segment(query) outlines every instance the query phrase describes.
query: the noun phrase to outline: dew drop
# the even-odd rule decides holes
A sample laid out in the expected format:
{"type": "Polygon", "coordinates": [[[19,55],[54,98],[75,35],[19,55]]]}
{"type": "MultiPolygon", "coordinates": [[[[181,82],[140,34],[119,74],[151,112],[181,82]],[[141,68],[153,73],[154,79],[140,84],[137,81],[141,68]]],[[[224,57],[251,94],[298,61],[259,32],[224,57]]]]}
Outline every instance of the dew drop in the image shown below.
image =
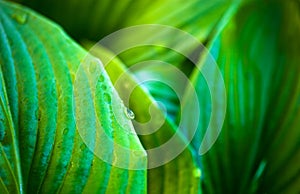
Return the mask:
{"type": "Polygon", "coordinates": [[[134,150],[133,152],[134,156],[139,157],[137,156],[141,156],[141,152],[138,150],[134,150]]]}
{"type": "Polygon", "coordinates": [[[27,13],[14,13],[12,16],[12,18],[20,24],[25,24],[27,20],[28,16],[27,13]]]}
{"type": "Polygon", "coordinates": [[[85,144],[81,144],[80,147],[81,150],[84,150],[85,148],[85,144]]]}
{"type": "Polygon", "coordinates": [[[64,135],[68,133],[69,129],[67,128],[66,127],[63,131],[63,133],[64,135]]]}
{"type": "Polygon", "coordinates": [[[94,60],[92,60],[89,65],[89,71],[91,74],[95,73],[99,64],[98,61],[94,60]]]}
{"type": "Polygon", "coordinates": [[[62,143],[58,143],[57,148],[60,149],[62,145],[62,143]]]}
{"type": "Polygon", "coordinates": [[[107,89],[107,86],[105,85],[101,85],[101,88],[103,91],[107,89]]]}
{"type": "Polygon", "coordinates": [[[104,93],[104,99],[107,103],[111,103],[111,97],[108,93],[104,93]]]}
{"type": "Polygon", "coordinates": [[[197,168],[193,170],[193,176],[197,178],[199,178],[201,175],[201,170],[198,168],[197,168]]]}
{"type": "Polygon", "coordinates": [[[104,76],[102,75],[100,75],[99,80],[101,82],[105,81],[104,80],[104,76]]]}
{"type": "Polygon", "coordinates": [[[133,111],[126,107],[125,106],[124,112],[127,118],[132,120],[133,119],[135,118],[135,115],[133,111]]]}

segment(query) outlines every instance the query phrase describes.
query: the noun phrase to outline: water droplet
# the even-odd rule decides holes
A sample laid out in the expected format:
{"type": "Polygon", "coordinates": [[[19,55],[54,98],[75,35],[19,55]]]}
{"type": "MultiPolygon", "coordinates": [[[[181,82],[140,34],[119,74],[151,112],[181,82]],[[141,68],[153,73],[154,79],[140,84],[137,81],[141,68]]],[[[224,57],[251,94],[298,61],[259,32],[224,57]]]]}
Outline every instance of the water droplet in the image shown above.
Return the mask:
{"type": "Polygon", "coordinates": [[[199,178],[201,175],[201,170],[198,168],[197,168],[193,170],[193,176],[197,178],[199,178]]]}
{"type": "Polygon", "coordinates": [[[86,144],[81,144],[80,147],[81,150],[84,150],[86,146],[84,145],[86,144]]]}
{"type": "Polygon", "coordinates": [[[99,80],[101,82],[105,81],[104,80],[104,76],[102,75],[100,75],[99,80]]]}
{"type": "Polygon", "coordinates": [[[22,13],[24,12],[20,13],[14,13],[12,16],[12,18],[20,24],[25,24],[28,18],[28,17],[27,13],[22,13]]]}
{"type": "Polygon", "coordinates": [[[105,85],[101,85],[101,89],[104,90],[108,89],[107,88],[107,86],[105,85]]]}
{"type": "Polygon", "coordinates": [[[58,142],[57,148],[60,149],[62,145],[61,141],[59,144],[58,142]]]}
{"type": "Polygon", "coordinates": [[[108,93],[104,93],[104,100],[109,103],[111,103],[111,97],[108,93]]]}
{"type": "Polygon", "coordinates": [[[91,74],[95,73],[99,64],[97,60],[95,59],[91,61],[89,65],[89,71],[91,74]]]}
{"type": "Polygon", "coordinates": [[[127,118],[132,120],[133,118],[134,120],[135,116],[134,112],[129,109],[130,108],[125,107],[124,112],[127,118]]]}
{"type": "Polygon", "coordinates": [[[64,135],[68,133],[69,129],[67,128],[66,127],[63,131],[63,133],[64,135]]]}
{"type": "Polygon", "coordinates": [[[26,97],[25,97],[21,100],[23,104],[28,104],[29,99],[26,97]]]}
{"type": "Polygon", "coordinates": [[[137,156],[141,156],[141,151],[137,150],[133,150],[133,152],[134,156],[139,157],[137,156]]]}

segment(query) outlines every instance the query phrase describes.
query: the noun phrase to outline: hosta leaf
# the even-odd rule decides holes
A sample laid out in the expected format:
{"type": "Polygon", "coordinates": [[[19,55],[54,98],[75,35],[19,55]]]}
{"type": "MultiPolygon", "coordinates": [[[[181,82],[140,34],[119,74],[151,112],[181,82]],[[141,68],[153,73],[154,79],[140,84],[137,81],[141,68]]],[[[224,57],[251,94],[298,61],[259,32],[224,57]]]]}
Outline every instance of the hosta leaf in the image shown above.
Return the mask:
{"type": "Polygon", "coordinates": [[[181,134],[180,129],[176,129],[176,126],[164,115],[159,107],[151,96],[143,87],[139,85],[137,80],[130,73],[126,68],[120,59],[114,57],[112,53],[99,45],[92,48],[91,51],[94,55],[99,56],[105,65],[105,67],[116,89],[123,100],[133,111],[136,117],[133,123],[143,145],[148,153],[149,168],[148,175],[148,193],[197,193],[201,192],[200,187],[200,171],[195,163],[193,150],[188,145],[188,144],[181,134]],[[169,142],[171,137],[176,139],[173,143],[169,142]],[[163,145],[168,144],[173,146],[163,148],[163,145]],[[179,149],[178,156],[176,155],[177,149],[179,149]]]}
{"type": "MultiPolygon", "coordinates": [[[[11,192],[26,192],[30,193],[39,192],[45,193],[58,192],[68,193],[95,192],[101,193],[114,191],[144,193],[146,188],[146,168],[147,162],[145,153],[136,135],[124,133],[129,130],[133,131],[132,124],[123,111],[109,112],[112,108],[111,99],[118,107],[125,107],[116,93],[104,70],[102,79],[95,88],[91,87],[88,74],[80,64],[87,55],[86,51],[73,42],[58,26],[28,9],[12,3],[0,1],[1,37],[0,41],[1,49],[0,61],[8,97],[8,103],[3,96],[3,112],[6,116],[4,131],[10,131],[1,146],[5,148],[4,143],[11,145],[5,151],[14,154],[1,153],[9,156],[5,163],[4,155],[1,159],[1,167],[4,171],[1,181],[2,188],[11,192]],[[134,160],[129,152],[120,154],[117,145],[121,145],[129,150],[134,150],[139,153],[140,161],[134,160]],[[114,160],[119,157],[126,165],[122,168],[112,165],[114,160]],[[111,160],[104,161],[97,153],[101,152],[111,156],[111,160]],[[17,170],[21,165],[24,186],[18,178],[21,174],[17,170]],[[131,170],[135,163],[139,163],[140,167],[138,170],[131,170]],[[17,158],[20,149],[21,163],[17,158]],[[18,140],[12,132],[18,133],[18,140]],[[15,191],[11,185],[18,185],[15,191]],[[108,90],[102,90],[101,86],[105,86],[108,90]],[[13,121],[17,121],[19,125],[13,125],[13,121]],[[110,94],[110,100],[104,96],[110,94]],[[111,142],[103,141],[107,137],[111,142]],[[15,145],[19,145],[18,149],[15,145]]],[[[100,63],[96,63],[95,68],[102,68],[100,63]]]]}
{"type": "MultiPolygon", "coordinates": [[[[281,92],[284,86],[281,82],[285,79],[285,72],[289,72],[293,69],[291,72],[299,72],[294,65],[289,64],[283,53],[282,54],[280,44],[282,34],[279,29],[282,29],[283,19],[283,13],[279,2],[266,2],[261,4],[256,2],[251,2],[241,7],[238,12],[218,35],[213,40],[210,47],[210,51],[217,63],[222,73],[224,80],[226,89],[227,103],[226,116],[222,130],[218,139],[211,149],[206,153],[201,152],[201,145],[213,112],[217,113],[220,110],[212,108],[212,102],[218,105],[226,103],[225,98],[221,96],[211,100],[210,92],[205,79],[197,69],[193,72],[192,79],[199,97],[200,113],[198,130],[192,143],[196,149],[200,149],[200,153],[204,154],[200,159],[203,170],[203,188],[206,193],[248,193],[256,192],[256,179],[260,179],[268,162],[264,159],[263,154],[267,154],[268,149],[264,142],[272,141],[266,134],[266,126],[274,119],[267,113],[275,108],[271,100],[277,97],[277,93],[281,92]]],[[[295,80],[296,73],[288,76],[290,80],[295,80]]],[[[202,63],[203,67],[209,63],[205,59],[202,63]]],[[[296,149],[297,142],[292,140],[293,147],[296,149]]],[[[215,125],[221,121],[216,120],[211,124],[215,125]]],[[[273,174],[273,178],[276,176],[280,177],[282,174],[273,174]]],[[[289,86],[290,89],[297,90],[294,86],[289,86]]],[[[209,134],[215,136],[213,129],[209,134]]],[[[278,156],[272,155],[273,161],[278,156]]],[[[270,184],[264,191],[269,191],[270,184]]],[[[269,131],[271,135],[275,131],[269,131]]],[[[186,126],[189,125],[187,120],[186,126]]],[[[214,88],[218,88],[217,84],[214,88]]]]}

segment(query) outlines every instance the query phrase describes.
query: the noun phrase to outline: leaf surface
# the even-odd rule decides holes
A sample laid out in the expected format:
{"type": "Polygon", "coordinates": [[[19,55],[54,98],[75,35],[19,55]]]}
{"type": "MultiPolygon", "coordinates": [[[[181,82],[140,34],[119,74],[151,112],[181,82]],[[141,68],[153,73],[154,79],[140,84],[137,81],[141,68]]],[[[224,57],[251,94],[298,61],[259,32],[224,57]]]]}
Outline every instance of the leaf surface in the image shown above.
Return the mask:
{"type": "MultiPolygon", "coordinates": [[[[105,71],[101,71],[103,75],[100,82],[93,86],[84,65],[85,58],[97,59],[91,56],[66,35],[57,25],[21,5],[0,1],[1,37],[0,41],[1,49],[0,62],[4,80],[1,85],[3,89],[1,100],[2,113],[6,116],[4,120],[4,139],[1,143],[1,169],[3,169],[3,177],[1,176],[1,188],[5,191],[20,193],[47,192],[63,192],[80,193],[84,191],[109,192],[115,190],[126,192],[144,193],[146,189],[146,167],[147,163],[146,154],[135,133],[128,136],[127,131],[134,131],[131,122],[122,111],[110,112],[112,108],[111,99],[117,107],[125,107],[115,91],[105,71]],[[135,150],[139,153],[134,159],[132,152],[120,153],[118,145],[128,150],[135,150]],[[116,158],[123,159],[124,164],[123,168],[118,167],[113,163],[116,158]],[[103,152],[114,157],[104,159],[103,152]],[[139,169],[135,170],[130,166],[134,166],[139,163],[139,169]],[[17,109],[10,105],[11,104],[17,104],[17,109]],[[18,121],[18,125],[14,125],[13,121],[18,121]],[[4,88],[8,88],[7,96],[4,88]],[[18,168],[22,170],[22,174],[18,172],[18,168]],[[107,91],[101,89],[106,86],[107,91]],[[105,96],[110,95],[110,100],[105,96]],[[17,119],[13,119],[15,114],[17,119]]],[[[94,65],[97,70],[102,69],[100,61],[94,65]]],[[[1,126],[1,137],[3,131],[1,126]]]]}

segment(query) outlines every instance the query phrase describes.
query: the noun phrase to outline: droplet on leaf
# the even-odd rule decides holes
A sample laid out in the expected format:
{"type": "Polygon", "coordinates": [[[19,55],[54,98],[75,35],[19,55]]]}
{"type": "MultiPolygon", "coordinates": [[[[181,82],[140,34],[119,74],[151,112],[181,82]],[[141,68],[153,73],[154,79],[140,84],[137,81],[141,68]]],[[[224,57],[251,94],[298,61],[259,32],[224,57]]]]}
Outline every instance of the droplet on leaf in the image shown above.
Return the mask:
{"type": "Polygon", "coordinates": [[[14,13],[12,16],[12,18],[20,24],[25,24],[27,20],[28,16],[27,13],[14,13]]]}
{"type": "Polygon", "coordinates": [[[99,82],[103,82],[104,80],[104,76],[102,75],[100,75],[99,80],[99,82]]]}
{"type": "Polygon", "coordinates": [[[69,130],[70,129],[66,128],[63,130],[63,134],[67,134],[69,130]]]}
{"type": "Polygon", "coordinates": [[[111,97],[108,93],[104,93],[104,99],[107,103],[111,103],[111,97]]]}
{"type": "Polygon", "coordinates": [[[98,60],[95,59],[91,61],[89,65],[89,71],[91,74],[95,73],[97,69],[99,64],[98,60]]]}
{"type": "Polygon", "coordinates": [[[107,89],[107,86],[103,84],[102,86],[101,84],[101,88],[103,91],[107,89]]]}
{"type": "Polygon", "coordinates": [[[124,111],[127,118],[132,120],[133,118],[134,120],[135,116],[134,112],[129,109],[130,108],[125,107],[124,111]]]}
{"type": "Polygon", "coordinates": [[[80,145],[80,149],[83,151],[85,148],[85,144],[84,143],[80,145]]]}

